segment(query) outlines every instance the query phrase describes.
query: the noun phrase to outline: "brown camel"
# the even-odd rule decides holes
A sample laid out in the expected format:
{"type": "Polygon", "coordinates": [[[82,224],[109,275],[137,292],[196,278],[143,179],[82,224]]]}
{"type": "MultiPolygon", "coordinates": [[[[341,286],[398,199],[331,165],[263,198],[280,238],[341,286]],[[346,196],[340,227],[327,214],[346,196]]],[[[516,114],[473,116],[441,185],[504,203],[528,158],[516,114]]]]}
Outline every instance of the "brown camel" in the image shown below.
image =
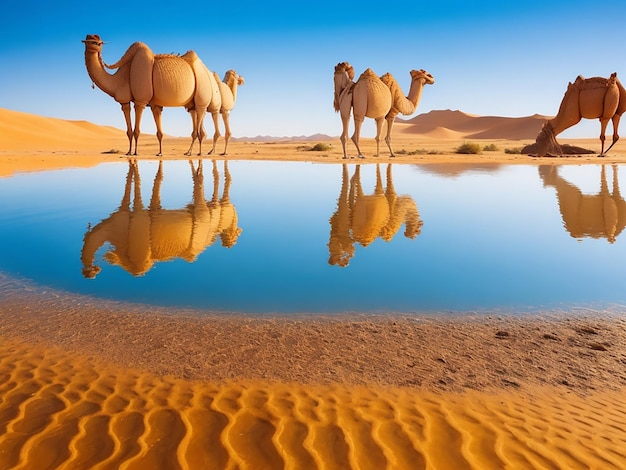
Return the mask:
{"type": "MultiPolygon", "coordinates": [[[[227,155],[227,149],[231,134],[229,118],[230,112],[234,107],[236,102],[238,87],[244,84],[244,78],[236,73],[234,70],[228,70],[225,74],[223,80],[220,80],[218,74],[213,73],[219,88],[221,96],[221,104],[220,113],[224,124],[225,132],[224,136],[225,140],[224,150],[221,155],[227,155]]],[[[216,144],[220,136],[219,127],[215,127],[215,132],[213,138],[213,147],[207,154],[212,154],[215,150],[216,144]]]]}
{"type": "Polygon", "coordinates": [[[180,258],[191,263],[221,236],[223,246],[230,248],[235,244],[241,231],[237,224],[237,213],[229,198],[230,176],[226,166],[224,194],[219,199],[219,174],[216,163],[213,162],[214,191],[212,201],[205,200],[202,160],[196,169],[190,160],[193,183],[193,200],[188,206],[178,209],[163,209],[161,205],[161,187],[163,179],[163,169],[161,160],[155,177],[149,207],[145,208],[141,196],[141,184],[137,162],[131,158],[123,196],[120,208],[85,233],[81,257],[84,277],[93,278],[102,270],[95,263],[96,252],[107,242],[112,246],[103,258],[112,265],[118,265],[134,276],[141,276],[147,273],[156,262],[180,258]],[[131,192],[134,194],[131,205],[131,192]]]}
{"type": "Polygon", "coordinates": [[[399,85],[395,79],[391,74],[387,73],[380,77],[382,82],[389,87],[392,97],[392,105],[390,110],[385,119],[387,123],[387,132],[385,140],[390,152],[391,157],[395,157],[391,144],[391,134],[393,122],[399,113],[406,116],[414,113],[420,101],[424,85],[430,84],[434,84],[434,77],[423,69],[410,71],[411,84],[408,96],[405,97],[399,85]]]}
{"type": "Polygon", "coordinates": [[[340,139],[342,146],[344,159],[348,158],[347,153],[346,144],[348,136],[349,123],[350,115],[352,110],[354,81],[354,68],[347,62],[341,62],[335,66],[334,79],[334,107],[335,111],[340,113],[342,124],[342,132],[340,139]]]}
{"type": "Polygon", "coordinates": [[[626,226],[626,202],[619,191],[618,172],[617,165],[612,165],[613,174],[612,191],[610,191],[607,182],[605,166],[602,165],[600,177],[600,191],[596,194],[583,194],[581,190],[573,184],[564,179],[558,172],[559,166],[541,165],[538,170],[544,186],[551,186],[555,188],[559,207],[565,228],[572,237],[578,239],[589,237],[597,239],[606,238],[612,245],[626,226]]]}
{"type": "Polygon", "coordinates": [[[547,121],[536,138],[538,156],[545,156],[553,154],[562,155],[562,151],[555,137],[566,129],[575,125],[583,118],[590,119],[600,119],[601,129],[600,135],[601,147],[600,157],[605,155],[619,139],[618,130],[620,118],[626,109],[626,91],[617,78],[617,73],[612,73],[610,78],[596,77],[586,79],[579,75],[574,83],[569,83],[556,117],[547,121]],[[613,128],[613,139],[612,143],[605,152],[605,133],[609,120],[612,120],[613,128]]]}
{"type": "Polygon", "coordinates": [[[352,103],[354,123],[354,132],[351,138],[356,147],[359,158],[364,158],[359,145],[360,131],[365,117],[372,118],[376,121],[376,156],[380,155],[380,143],[383,123],[392,106],[392,98],[390,90],[372,70],[368,67],[361,75],[355,84],[352,93],[352,103]]]}
{"type": "Polygon", "coordinates": [[[154,54],[146,44],[139,42],[132,44],[118,62],[112,65],[106,65],[101,56],[103,42],[98,35],[87,35],[85,41],[85,62],[88,73],[94,84],[121,104],[126,123],[129,148],[127,155],[136,155],[142,115],[146,106],[150,106],[155,120],[159,145],[158,156],[162,155],[162,139],[161,116],[163,107],[176,107],[181,106],[194,111],[193,118],[192,144],[187,154],[191,152],[194,141],[198,138],[200,145],[200,152],[203,138],[203,120],[207,111],[211,113],[215,123],[221,104],[221,98],[218,87],[213,76],[194,52],[190,51],[181,56],[169,54],[154,54]],[[130,108],[131,101],[135,109],[135,122],[134,129],[131,121],[130,108]],[[112,74],[108,73],[104,67],[117,70],[112,74]]]}

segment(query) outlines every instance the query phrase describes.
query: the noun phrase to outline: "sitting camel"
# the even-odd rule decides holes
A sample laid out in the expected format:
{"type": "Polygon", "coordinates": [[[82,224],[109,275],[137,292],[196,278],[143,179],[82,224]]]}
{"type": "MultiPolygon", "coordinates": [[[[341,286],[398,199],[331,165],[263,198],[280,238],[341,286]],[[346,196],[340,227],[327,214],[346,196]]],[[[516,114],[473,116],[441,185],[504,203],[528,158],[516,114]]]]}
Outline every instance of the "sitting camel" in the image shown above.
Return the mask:
{"type": "Polygon", "coordinates": [[[229,198],[230,174],[226,168],[224,195],[219,199],[219,174],[213,161],[214,193],[211,201],[205,200],[202,160],[196,169],[190,160],[193,183],[193,201],[182,209],[163,209],[161,203],[161,187],[163,179],[163,168],[161,160],[155,177],[149,207],[145,209],[141,195],[141,184],[137,162],[131,158],[123,197],[119,209],[86,232],[81,255],[84,277],[94,278],[102,269],[94,263],[96,252],[107,242],[113,247],[103,256],[111,265],[118,265],[134,276],[141,276],[147,273],[156,262],[179,258],[192,263],[204,250],[215,242],[218,236],[222,238],[222,246],[233,247],[242,230],[237,226],[237,213],[229,198]],[[134,196],[131,206],[131,192],[134,196]]]}
{"type": "Polygon", "coordinates": [[[139,42],[133,43],[118,62],[112,65],[106,65],[101,56],[103,42],[98,35],[87,35],[85,41],[85,62],[88,73],[94,84],[121,104],[126,123],[129,148],[127,155],[136,155],[142,115],[146,106],[150,106],[156,124],[159,147],[158,157],[162,155],[162,133],[161,117],[163,108],[183,106],[188,110],[194,110],[191,148],[186,154],[190,153],[196,139],[199,141],[200,149],[204,138],[203,121],[207,111],[211,113],[215,123],[221,106],[221,95],[215,79],[194,51],[189,51],[183,55],[163,54],[154,54],[146,44],[139,42]],[[130,102],[134,103],[135,115],[135,123],[133,128],[130,112],[130,102]],[[117,70],[112,74],[108,73],[104,67],[117,70]]]}
{"type": "Polygon", "coordinates": [[[580,239],[586,237],[597,238],[606,238],[612,244],[626,226],[626,202],[621,195],[619,188],[617,165],[612,165],[613,172],[612,191],[610,191],[607,182],[605,166],[602,165],[600,180],[600,191],[596,194],[583,194],[580,189],[560,176],[558,172],[559,166],[541,165],[538,170],[544,186],[550,186],[555,188],[559,207],[566,230],[573,238],[580,239]]]}
{"type": "Polygon", "coordinates": [[[617,74],[613,73],[610,78],[596,77],[586,79],[579,75],[574,83],[569,83],[565,94],[560,105],[557,116],[547,121],[536,138],[537,156],[545,156],[554,154],[559,155],[563,153],[555,137],[566,129],[575,125],[583,118],[592,119],[599,118],[601,125],[600,135],[601,147],[600,157],[604,156],[619,139],[618,129],[621,116],[626,110],[626,91],[617,78],[617,74]],[[612,143],[605,152],[605,133],[609,120],[612,120],[613,128],[613,139],[612,143]]]}
{"type": "Polygon", "coordinates": [[[355,253],[355,242],[364,247],[369,246],[375,239],[379,237],[388,242],[392,240],[404,223],[405,227],[404,235],[408,238],[414,239],[421,231],[422,223],[414,200],[409,195],[397,196],[392,179],[392,164],[387,165],[387,183],[384,189],[379,165],[376,166],[376,181],[374,194],[364,194],[361,182],[360,165],[357,165],[353,177],[349,180],[347,165],[343,164],[342,173],[342,185],[337,204],[337,209],[330,219],[329,264],[343,267],[347,266],[355,253]]]}

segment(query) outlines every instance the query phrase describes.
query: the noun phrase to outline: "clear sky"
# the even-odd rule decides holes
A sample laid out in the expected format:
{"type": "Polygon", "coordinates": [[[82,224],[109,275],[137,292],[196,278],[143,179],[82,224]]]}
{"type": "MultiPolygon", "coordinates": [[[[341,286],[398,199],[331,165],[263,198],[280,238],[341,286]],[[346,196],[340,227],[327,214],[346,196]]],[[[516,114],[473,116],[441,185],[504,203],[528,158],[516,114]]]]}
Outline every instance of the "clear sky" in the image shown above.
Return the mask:
{"type": "MultiPolygon", "coordinates": [[[[333,107],[333,70],[338,62],[349,61],[358,74],[369,67],[379,74],[391,72],[408,94],[410,69],[425,69],[434,75],[436,84],[426,87],[415,115],[434,110],[451,109],[479,115],[517,117],[535,114],[555,115],[568,82],[579,76],[608,76],[615,71],[626,83],[626,1],[592,2],[585,0],[464,1],[352,2],[318,0],[310,2],[280,1],[205,1],[201,2],[153,1],[49,1],[3,0],[0,18],[0,107],[64,119],[81,120],[124,128],[123,116],[118,104],[98,88],[92,89],[84,64],[84,39],[87,34],[99,34],[104,41],[103,60],[114,64],[135,40],[147,43],[155,53],[182,53],[193,48],[208,67],[222,76],[227,69],[235,69],[246,80],[230,119],[235,137],[263,135],[292,136],[320,133],[338,136],[342,127],[333,107]]],[[[167,108],[164,112],[164,133],[184,137],[190,134],[190,120],[183,108],[167,108]]],[[[596,120],[580,124],[562,136],[596,137],[600,131],[596,120]]],[[[154,133],[151,112],[144,114],[142,132],[154,133]]],[[[364,126],[364,136],[373,136],[373,123],[364,126]]]]}

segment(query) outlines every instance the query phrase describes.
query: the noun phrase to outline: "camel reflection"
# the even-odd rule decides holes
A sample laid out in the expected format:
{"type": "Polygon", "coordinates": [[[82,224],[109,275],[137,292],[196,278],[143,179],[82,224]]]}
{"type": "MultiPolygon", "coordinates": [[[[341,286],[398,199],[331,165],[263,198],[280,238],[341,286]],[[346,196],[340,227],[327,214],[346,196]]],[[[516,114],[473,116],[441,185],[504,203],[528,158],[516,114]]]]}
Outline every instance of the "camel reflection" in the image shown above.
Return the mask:
{"type": "Polygon", "coordinates": [[[403,224],[405,225],[404,236],[413,239],[420,233],[422,224],[415,201],[408,195],[397,196],[392,179],[392,164],[388,165],[386,171],[386,189],[383,185],[380,164],[376,164],[376,182],[373,194],[364,194],[361,182],[360,165],[356,166],[353,176],[350,178],[347,164],[342,164],[342,183],[336,211],[330,218],[329,265],[347,266],[355,253],[355,241],[365,248],[379,237],[388,242],[392,240],[403,224]]]}
{"type": "Polygon", "coordinates": [[[118,265],[134,276],[140,276],[149,271],[156,262],[180,258],[191,263],[220,237],[223,246],[230,248],[235,244],[242,230],[237,226],[238,222],[236,210],[229,197],[231,178],[226,162],[224,162],[224,174],[225,182],[222,197],[219,197],[219,175],[217,163],[213,160],[213,195],[210,201],[205,200],[204,187],[203,162],[199,160],[197,168],[190,162],[193,184],[193,197],[191,203],[180,209],[163,209],[161,205],[161,187],[163,179],[163,164],[160,160],[154,180],[149,208],[145,209],[141,195],[141,183],[137,160],[130,159],[123,197],[119,209],[86,232],[81,255],[83,276],[93,279],[102,269],[94,264],[96,252],[107,242],[112,246],[103,258],[112,265],[118,265]]]}
{"type": "Polygon", "coordinates": [[[619,186],[617,165],[612,165],[613,178],[612,183],[612,193],[608,188],[605,165],[602,165],[600,179],[600,190],[598,194],[591,195],[583,194],[579,188],[564,179],[558,174],[559,166],[541,165],[539,169],[539,174],[545,186],[555,187],[559,206],[565,227],[572,237],[579,239],[586,237],[597,238],[606,238],[610,243],[614,243],[617,237],[622,231],[626,224],[626,203],[620,193],[619,186]]]}

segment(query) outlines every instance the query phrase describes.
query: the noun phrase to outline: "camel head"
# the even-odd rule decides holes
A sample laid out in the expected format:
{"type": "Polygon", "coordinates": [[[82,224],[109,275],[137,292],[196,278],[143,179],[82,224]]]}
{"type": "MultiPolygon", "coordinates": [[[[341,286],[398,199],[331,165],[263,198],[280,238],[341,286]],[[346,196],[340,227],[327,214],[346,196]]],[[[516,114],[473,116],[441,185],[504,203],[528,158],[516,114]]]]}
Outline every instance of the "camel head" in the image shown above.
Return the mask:
{"type": "Polygon", "coordinates": [[[82,40],[86,47],[86,51],[91,52],[95,52],[99,53],[102,49],[104,43],[101,39],[99,35],[94,35],[88,34],[85,40],[82,40]]]}
{"type": "Polygon", "coordinates": [[[335,67],[335,74],[346,73],[347,73],[348,77],[351,81],[353,80],[355,75],[354,68],[347,62],[340,62],[342,63],[338,63],[335,67]]]}
{"type": "Polygon", "coordinates": [[[426,71],[422,69],[418,70],[411,70],[410,74],[413,81],[417,80],[422,79],[424,80],[424,84],[434,84],[434,78],[431,74],[426,71]]]}
{"type": "Polygon", "coordinates": [[[539,156],[544,156],[550,154],[561,155],[562,151],[556,139],[553,128],[550,122],[546,121],[543,126],[536,138],[536,143],[537,147],[536,151],[539,156]]]}
{"type": "Polygon", "coordinates": [[[245,82],[243,77],[239,75],[238,75],[236,71],[231,69],[226,72],[224,76],[223,82],[229,85],[229,87],[231,82],[236,82],[236,84],[240,86],[244,84],[245,82]]]}

